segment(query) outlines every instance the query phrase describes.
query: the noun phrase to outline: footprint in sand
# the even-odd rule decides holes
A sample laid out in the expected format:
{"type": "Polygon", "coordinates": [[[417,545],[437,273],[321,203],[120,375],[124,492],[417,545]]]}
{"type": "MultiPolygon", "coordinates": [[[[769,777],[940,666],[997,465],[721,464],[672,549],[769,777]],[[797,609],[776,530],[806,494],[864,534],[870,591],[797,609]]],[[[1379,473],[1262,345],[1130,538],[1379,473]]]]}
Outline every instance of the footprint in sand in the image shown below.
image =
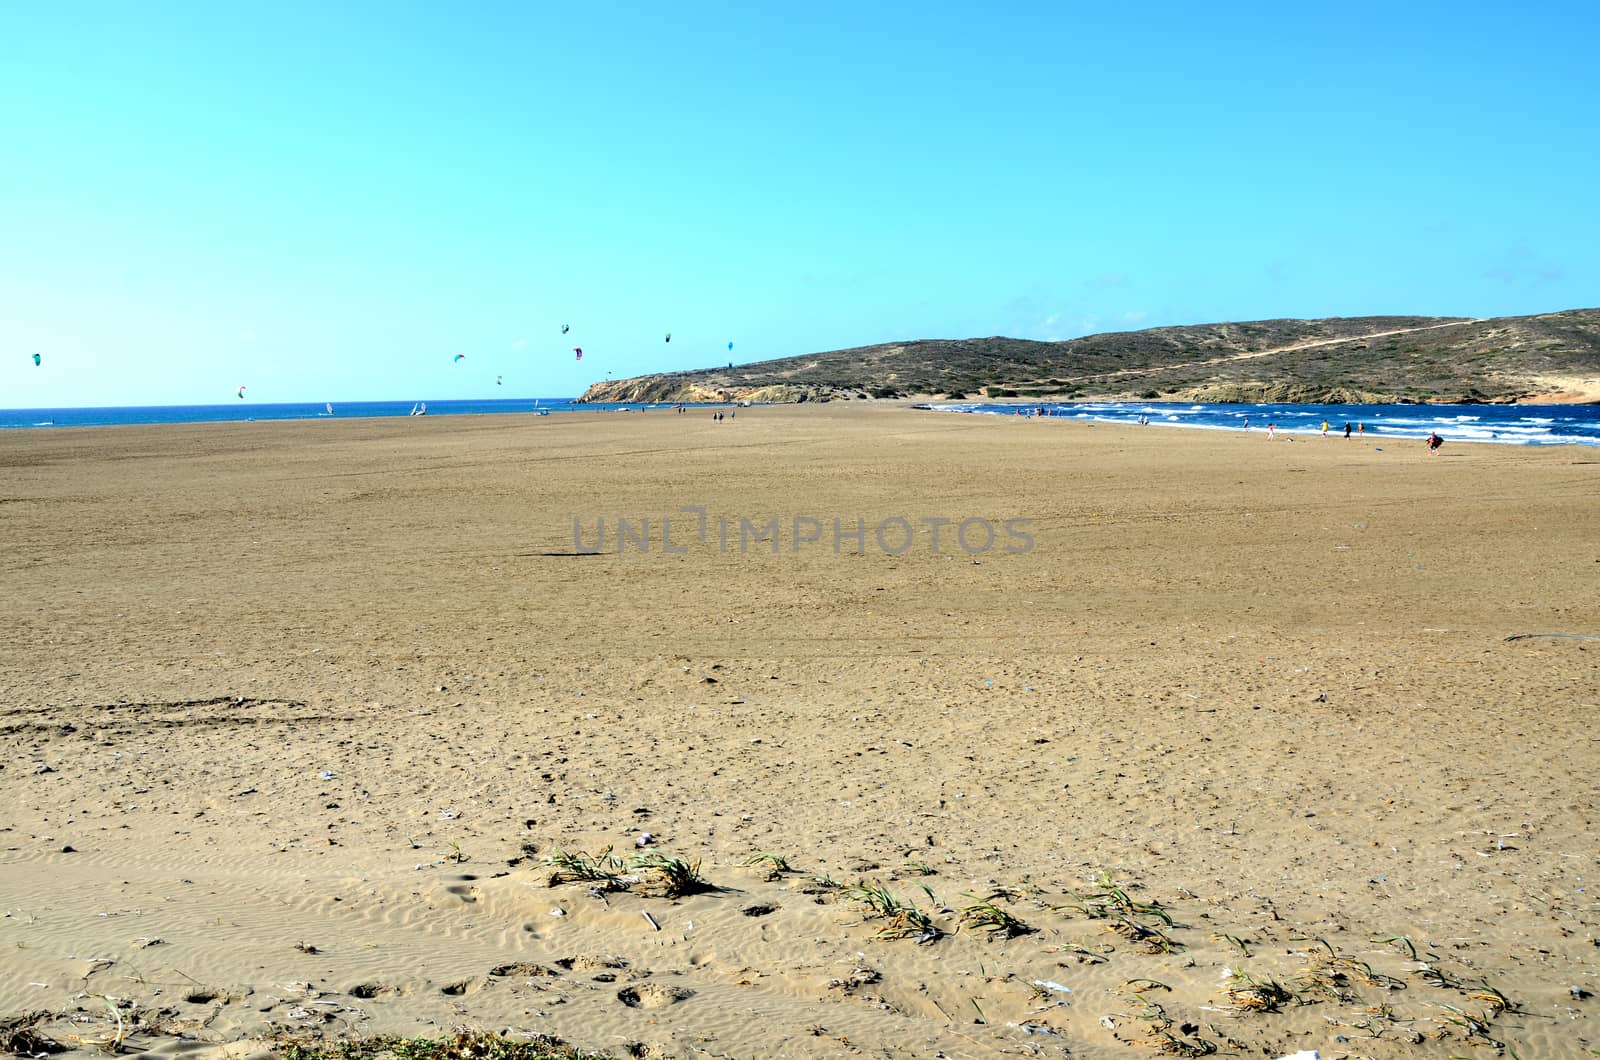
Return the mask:
{"type": "Polygon", "coordinates": [[[481,990],[488,985],[489,981],[482,977],[476,977],[444,985],[440,992],[450,996],[457,996],[473,994],[481,990]]]}
{"type": "Polygon", "coordinates": [[[694,996],[693,990],[656,983],[646,983],[636,987],[631,986],[618,991],[617,998],[625,1005],[632,1008],[653,1009],[662,1008],[694,996]]]}
{"type": "Polygon", "coordinates": [[[378,983],[362,983],[351,987],[346,991],[350,996],[365,1000],[370,1000],[401,993],[398,987],[378,983]]]}
{"type": "Polygon", "coordinates": [[[518,962],[499,966],[492,968],[489,974],[496,977],[532,977],[559,976],[560,973],[550,968],[530,962],[518,962]]]}
{"type": "Polygon", "coordinates": [[[555,963],[565,970],[578,972],[599,971],[610,969],[623,969],[628,967],[629,963],[625,958],[601,955],[579,955],[557,959],[555,963]]]}

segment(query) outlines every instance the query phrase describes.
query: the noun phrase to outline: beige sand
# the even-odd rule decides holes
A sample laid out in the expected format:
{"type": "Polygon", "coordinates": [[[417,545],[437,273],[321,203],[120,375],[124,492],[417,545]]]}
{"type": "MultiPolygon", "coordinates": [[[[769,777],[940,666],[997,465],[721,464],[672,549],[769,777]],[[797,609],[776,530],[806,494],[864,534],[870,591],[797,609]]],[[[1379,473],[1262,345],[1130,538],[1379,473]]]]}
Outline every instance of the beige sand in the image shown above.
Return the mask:
{"type": "Polygon", "coordinates": [[[1593,449],[1419,444],[1231,435],[832,406],[741,410],[735,421],[652,413],[27,431],[0,434],[0,735],[0,1018],[39,1012],[38,1031],[85,1049],[114,1036],[113,997],[132,1047],[175,1056],[208,1042],[256,1052],[271,1034],[443,1033],[456,1026],[545,1033],[618,1056],[1148,1056],[1210,1041],[1226,1055],[1492,1056],[1491,1037],[1530,1059],[1596,1047],[1596,979],[1599,642],[1509,634],[1600,634],[1600,458],[1593,449]],[[552,851],[631,852],[645,831],[659,851],[697,861],[716,891],[677,899],[545,884],[552,851]],[[926,523],[905,553],[833,551],[831,520],[1031,518],[1031,552],[932,550],[926,523]],[[878,881],[948,934],[934,942],[882,938],[867,905],[817,880],[878,881]],[[652,517],[651,550],[573,555],[573,517],[592,544],[596,519],[652,517]],[[1176,920],[1093,918],[1071,897],[1107,893],[1102,876],[1176,920]],[[1298,995],[1270,1013],[1226,993],[1228,969],[1279,982],[1298,995]],[[960,916],[987,900],[1034,930],[993,940],[960,916]],[[777,516],[781,550],[738,550],[737,521],[777,516]],[[709,511],[707,542],[681,512],[664,555],[659,519],[689,505],[709,511]],[[824,541],[790,551],[794,516],[818,519],[824,541]],[[786,856],[789,875],[744,864],[760,851],[786,856]],[[728,552],[716,547],[717,516],[734,519],[728,552]]]}

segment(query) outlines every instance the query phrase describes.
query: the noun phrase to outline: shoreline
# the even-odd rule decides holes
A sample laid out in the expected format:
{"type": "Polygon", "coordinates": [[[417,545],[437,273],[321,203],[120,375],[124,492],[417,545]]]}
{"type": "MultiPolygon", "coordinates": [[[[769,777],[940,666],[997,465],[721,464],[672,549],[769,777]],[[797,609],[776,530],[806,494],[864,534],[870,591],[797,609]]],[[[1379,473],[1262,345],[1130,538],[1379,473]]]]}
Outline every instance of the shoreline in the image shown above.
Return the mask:
{"type": "MultiPolygon", "coordinates": [[[[1153,420],[1148,425],[1236,431],[1261,430],[1224,422],[1190,423],[1172,420],[1177,415],[1199,411],[1216,416],[1242,409],[1264,417],[1296,417],[1313,425],[1335,408],[1359,415],[1373,423],[1396,414],[1425,415],[1425,410],[1450,409],[1480,410],[1450,418],[1425,419],[1410,430],[1388,430],[1370,436],[1377,440],[1425,438],[1430,430],[1444,433],[1447,439],[1521,446],[1600,445],[1600,407],[1596,408],[1594,436],[1554,434],[1533,426],[1557,422],[1571,406],[1541,406],[1480,403],[1475,405],[1432,405],[1418,404],[1337,406],[1187,402],[1082,400],[1069,403],[1046,403],[1017,399],[985,399],[978,401],[932,403],[907,399],[878,399],[860,402],[828,402],[742,406],[732,402],[685,406],[696,411],[746,407],[758,416],[763,410],[866,409],[969,413],[1003,415],[998,409],[1066,409],[1072,412],[1042,416],[1047,420],[1109,424],[1126,422],[1118,416],[1103,414],[1127,407],[1129,416],[1141,413],[1168,414],[1166,422],[1153,420]],[[1506,423],[1501,435],[1474,436],[1472,427],[1463,430],[1462,421],[1495,420],[1497,411],[1521,410],[1554,412],[1550,418],[1529,417],[1530,424],[1506,423]]],[[[676,406],[667,404],[625,404],[610,408],[581,404],[553,405],[519,410],[479,409],[452,411],[447,408],[431,416],[385,415],[325,415],[209,420],[136,421],[125,423],[45,423],[0,425],[0,437],[35,430],[80,430],[104,427],[171,426],[182,424],[281,424],[403,420],[410,422],[504,417],[523,420],[531,414],[541,419],[578,413],[674,412],[676,406]]],[[[1321,431],[1296,425],[1292,419],[1278,431],[1287,435],[1313,435],[1321,431]]],[[[200,408],[213,406],[140,406],[135,411],[200,408]]],[[[1583,429],[1589,418],[1580,417],[1560,426],[1583,429]]],[[[32,413],[65,410],[19,410],[32,413]]]]}

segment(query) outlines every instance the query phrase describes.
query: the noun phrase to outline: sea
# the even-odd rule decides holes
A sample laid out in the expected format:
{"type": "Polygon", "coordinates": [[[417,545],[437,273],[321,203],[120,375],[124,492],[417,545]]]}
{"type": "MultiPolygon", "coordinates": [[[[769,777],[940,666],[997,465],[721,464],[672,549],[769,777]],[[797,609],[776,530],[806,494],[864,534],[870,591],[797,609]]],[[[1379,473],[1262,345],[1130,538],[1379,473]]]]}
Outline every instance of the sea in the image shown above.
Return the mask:
{"type": "MultiPolygon", "coordinates": [[[[1343,434],[1344,423],[1364,426],[1363,438],[1377,441],[1425,438],[1435,431],[1448,441],[1530,445],[1574,444],[1600,447],[1600,405],[1417,405],[1182,404],[1136,401],[1088,401],[1038,404],[951,402],[916,406],[932,411],[1003,416],[1038,415],[1104,423],[1139,424],[1143,418],[1151,427],[1264,432],[1270,423],[1281,434],[1319,435],[1326,420],[1330,434],[1343,434]]],[[[0,409],[0,429],[52,429],[143,424],[276,421],[410,416],[421,402],[336,402],[331,413],[325,403],[229,404],[83,408],[0,409]]],[[[425,406],[429,417],[481,415],[556,415],[578,412],[650,411],[674,408],[673,404],[580,403],[570,398],[430,401],[425,406]]]]}
{"type": "Polygon", "coordinates": [[[524,399],[413,401],[375,401],[331,403],[303,403],[264,404],[241,401],[226,404],[66,408],[0,409],[0,428],[50,428],[182,423],[249,422],[343,418],[351,419],[407,417],[425,408],[428,417],[447,416],[518,414],[539,415],[583,411],[631,411],[674,407],[669,404],[639,404],[579,403],[570,398],[530,398],[524,399]]]}
{"type": "Polygon", "coordinates": [[[1328,435],[1343,436],[1347,422],[1353,434],[1370,441],[1422,439],[1436,432],[1446,441],[1531,445],[1600,445],[1600,405],[1445,405],[1441,404],[1309,405],[1287,404],[1181,404],[1134,401],[1089,401],[1037,404],[952,402],[917,407],[945,412],[1007,416],[1043,416],[1115,424],[1147,423],[1150,427],[1265,432],[1270,424],[1282,435],[1320,435],[1326,422],[1328,435]]]}

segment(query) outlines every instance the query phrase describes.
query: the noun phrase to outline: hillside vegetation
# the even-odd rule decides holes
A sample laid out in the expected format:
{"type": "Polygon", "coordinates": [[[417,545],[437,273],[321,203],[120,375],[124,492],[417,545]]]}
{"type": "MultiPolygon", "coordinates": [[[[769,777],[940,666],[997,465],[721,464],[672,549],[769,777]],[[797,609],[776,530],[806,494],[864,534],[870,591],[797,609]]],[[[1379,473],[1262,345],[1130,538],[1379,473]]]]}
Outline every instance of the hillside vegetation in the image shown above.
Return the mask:
{"type": "Polygon", "coordinates": [[[1364,317],[1206,324],[1093,335],[1057,343],[999,337],[890,343],[717,368],[649,375],[591,385],[581,400],[664,402],[732,400],[782,402],[874,398],[1154,399],[1256,402],[1600,402],[1600,308],[1502,318],[1364,317]]]}

